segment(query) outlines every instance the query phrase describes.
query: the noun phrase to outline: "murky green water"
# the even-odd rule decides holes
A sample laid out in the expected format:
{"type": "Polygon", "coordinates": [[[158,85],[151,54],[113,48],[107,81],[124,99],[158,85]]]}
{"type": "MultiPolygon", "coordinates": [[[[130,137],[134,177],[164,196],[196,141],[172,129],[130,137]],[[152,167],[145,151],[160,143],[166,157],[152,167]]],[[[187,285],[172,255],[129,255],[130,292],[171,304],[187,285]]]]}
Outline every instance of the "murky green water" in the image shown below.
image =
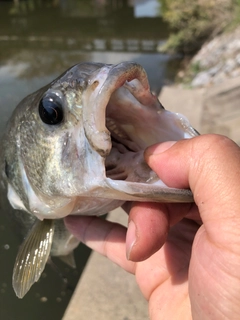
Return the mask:
{"type": "MultiPolygon", "coordinates": [[[[135,61],[143,65],[147,71],[152,89],[157,93],[165,81],[171,81],[172,72],[169,67],[172,57],[160,54],[156,50],[158,46],[168,35],[167,27],[158,15],[159,10],[158,1],[72,1],[62,0],[44,1],[38,0],[16,1],[0,1],[0,134],[4,130],[5,124],[15,106],[23,97],[49,82],[73,64],[83,61],[114,63],[129,60],[135,61]],[[144,14],[152,17],[140,17],[144,14]]],[[[43,319],[61,319],[72,293],[90,254],[89,250],[81,245],[76,252],[77,271],[71,270],[62,263],[55,260],[57,267],[54,269],[48,265],[41,279],[22,300],[16,298],[11,285],[12,270],[19,243],[13,232],[5,215],[8,207],[1,207],[0,218],[0,320],[43,319]]]]}

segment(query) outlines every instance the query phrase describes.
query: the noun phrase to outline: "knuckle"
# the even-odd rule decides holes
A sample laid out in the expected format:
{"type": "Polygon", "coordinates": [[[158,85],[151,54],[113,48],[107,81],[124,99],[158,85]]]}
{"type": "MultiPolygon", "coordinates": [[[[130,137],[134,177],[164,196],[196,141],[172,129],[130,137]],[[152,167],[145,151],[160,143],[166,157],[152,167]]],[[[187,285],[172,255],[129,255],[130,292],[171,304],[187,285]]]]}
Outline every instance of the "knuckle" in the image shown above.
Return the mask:
{"type": "Polygon", "coordinates": [[[194,149],[194,153],[197,152],[197,156],[200,158],[210,157],[213,156],[213,157],[220,156],[224,155],[225,157],[229,150],[233,150],[240,151],[240,149],[234,141],[233,141],[229,138],[225,136],[217,134],[206,134],[198,137],[198,142],[195,146],[194,149]]]}

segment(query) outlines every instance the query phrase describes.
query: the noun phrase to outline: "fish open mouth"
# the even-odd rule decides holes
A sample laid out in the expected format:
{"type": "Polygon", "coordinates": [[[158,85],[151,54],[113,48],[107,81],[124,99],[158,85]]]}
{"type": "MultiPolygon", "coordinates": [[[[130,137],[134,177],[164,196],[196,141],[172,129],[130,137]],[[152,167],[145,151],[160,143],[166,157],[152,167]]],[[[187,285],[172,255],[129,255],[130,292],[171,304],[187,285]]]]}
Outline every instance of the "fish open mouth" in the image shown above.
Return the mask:
{"type": "MultiPolygon", "coordinates": [[[[91,145],[105,160],[106,180],[109,185],[116,190],[126,193],[133,193],[139,197],[147,192],[145,188],[151,189],[151,195],[161,188],[163,193],[168,193],[169,189],[156,175],[147,165],[144,160],[144,151],[148,146],[165,141],[177,140],[194,137],[199,134],[191,126],[188,121],[184,116],[166,111],[156,97],[151,93],[146,72],[140,65],[130,62],[125,62],[114,66],[110,65],[105,66],[93,73],[90,79],[86,94],[90,108],[85,108],[84,120],[85,133],[91,145]]],[[[181,197],[176,197],[177,202],[181,197]]]]}

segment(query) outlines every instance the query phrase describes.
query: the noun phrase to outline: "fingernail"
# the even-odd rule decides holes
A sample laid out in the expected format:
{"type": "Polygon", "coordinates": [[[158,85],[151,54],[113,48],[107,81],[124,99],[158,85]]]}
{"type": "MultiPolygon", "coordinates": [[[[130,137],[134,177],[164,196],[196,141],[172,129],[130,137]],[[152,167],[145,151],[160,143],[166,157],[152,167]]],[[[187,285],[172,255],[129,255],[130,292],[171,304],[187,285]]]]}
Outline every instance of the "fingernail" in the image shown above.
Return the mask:
{"type": "Polygon", "coordinates": [[[163,143],[151,146],[150,147],[146,149],[146,155],[149,156],[153,155],[157,155],[166,151],[172,147],[177,141],[166,141],[168,142],[163,142],[163,143]]]}
{"type": "Polygon", "coordinates": [[[126,239],[126,252],[127,258],[129,261],[131,257],[131,253],[132,249],[136,242],[136,228],[135,223],[131,220],[128,226],[127,234],[126,239]]]}

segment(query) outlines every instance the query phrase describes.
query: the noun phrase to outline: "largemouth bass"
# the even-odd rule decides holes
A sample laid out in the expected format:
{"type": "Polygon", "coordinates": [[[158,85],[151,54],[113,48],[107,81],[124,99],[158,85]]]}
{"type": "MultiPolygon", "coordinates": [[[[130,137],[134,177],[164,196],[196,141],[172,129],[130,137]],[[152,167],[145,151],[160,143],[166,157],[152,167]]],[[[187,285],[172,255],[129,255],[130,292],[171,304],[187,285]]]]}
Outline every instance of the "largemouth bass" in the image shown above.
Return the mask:
{"type": "Polygon", "coordinates": [[[34,282],[38,280],[50,255],[61,256],[68,256],[79,243],[64,227],[63,218],[69,215],[101,215],[120,206],[126,201],[183,202],[193,202],[192,191],[168,188],[145,163],[143,155],[145,148],[155,143],[171,140],[178,140],[198,136],[197,132],[184,116],[166,111],[150,90],[147,75],[141,66],[132,62],[125,62],[117,65],[109,65],[98,63],[81,63],[72,67],[55,80],[22,100],[9,120],[3,140],[2,153],[2,174],[6,189],[8,199],[18,218],[29,230],[25,240],[19,250],[13,272],[13,286],[17,296],[21,298],[26,294],[34,282]]]}

